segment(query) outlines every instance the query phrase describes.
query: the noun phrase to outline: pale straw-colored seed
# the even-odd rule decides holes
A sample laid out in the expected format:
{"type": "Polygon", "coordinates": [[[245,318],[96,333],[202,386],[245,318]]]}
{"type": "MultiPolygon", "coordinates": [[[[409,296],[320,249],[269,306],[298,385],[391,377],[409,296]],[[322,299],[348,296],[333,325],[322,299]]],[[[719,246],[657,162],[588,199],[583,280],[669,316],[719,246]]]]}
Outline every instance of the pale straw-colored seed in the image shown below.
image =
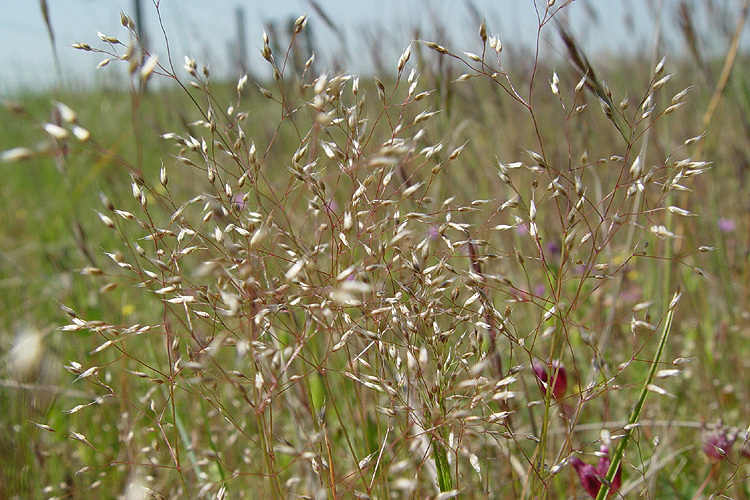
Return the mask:
{"type": "Polygon", "coordinates": [[[179,295],[175,297],[170,299],[167,299],[167,302],[174,304],[185,304],[192,303],[196,301],[196,296],[191,296],[179,295]]]}
{"type": "Polygon", "coordinates": [[[654,331],[657,327],[645,321],[637,320],[634,316],[631,321],[631,327],[632,331],[636,331],[639,328],[651,331],[654,331]]]}
{"type": "Polygon", "coordinates": [[[662,73],[665,66],[666,56],[664,56],[658,63],[655,68],[654,71],[654,76],[658,76],[662,73]]]}
{"type": "Polygon", "coordinates": [[[112,210],[115,214],[127,220],[135,220],[135,216],[131,213],[127,211],[120,210],[113,207],[112,210]]]}
{"type": "Polygon", "coordinates": [[[295,20],[294,25],[294,30],[295,34],[297,34],[301,32],[305,27],[307,23],[307,15],[303,14],[295,20]]]}
{"type": "Polygon", "coordinates": [[[307,259],[303,257],[298,259],[297,259],[285,274],[285,279],[288,281],[292,281],[296,278],[307,263],[307,259]]]}
{"type": "Polygon", "coordinates": [[[463,150],[469,141],[468,139],[467,141],[463,143],[463,144],[452,151],[449,156],[449,161],[454,160],[463,150]]]}
{"type": "Polygon", "coordinates": [[[43,127],[46,132],[56,140],[63,140],[67,138],[69,134],[67,129],[55,124],[51,123],[46,123],[43,127]]]}
{"type": "Polygon", "coordinates": [[[305,72],[311,67],[315,60],[315,53],[313,52],[310,57],[306,60],[304,67],[304,70],[305,72]]]}
{"type": "Polygon", "coordinates": [[[121,10],[120,15],[120,21],[122,26],[127,28],[131,31],[134,31],[136,28],[135,24],[130,17],[123,12],[121,10]]]}
{"type": "Polygon", "coordinates": [[[163,164],[160,168],[160,182],[162,186],[166,187],[168,183],[168,179],[165,166],[163,164]]]}
{"type": "Polygon", "coordinates": [[[444,145],[442,142],[435,145],[423,148],[420,152],[421,155],[425,155],[425,160],[429,160],[442,150],[444,145]]]}
{"type": "Polygon", "coordinates": [[[427,110],[425,111],[420,113],[414,118],[413,125],[423,122],[427,120],[433,116],[439,113],[439,111],[432,112],[432,111],[427,110]]]}
{"type": "Polygon", "coordinates": [[[448,54],[448,50],[444,47],[434,42],[426,42],[426,44],[430,49],[435,51],[441,54],[448,54]]]}
{"type": "MultiPolygon", "coordinates": [[[[527,149],[526,152],[536,163],[540,164],[544,164],[544,160],[542,156],[539,154],[533,151],[527,149]]],[[[512,168],[513,168],[512,165],[514,164],[512,164],[508,166],[512,168]]]]}
{"type": "Polygon", "coordinates": [[[631,166],[629,170],[630,174],[631,174],[632,178],[639,178],[642,172],[642,164],[641,157],[642,156],[638,155],[631,166]]]}
{"type": "Polygon", "coordinates": [[[656,378],[666,378],[676,376],[682,373],[682,370],[676,369],[664,369],[656,372],[655,375],[656,378]]]}
{"type": "Polygon", "coordinates": [[[683,101],[685,97],[693,88],[693,86],[688,86],[677,94],[671,100],[672,104],[676,104],[683,101]]]}
{"type": "Polygon", "coordinates": [[[16,335],[9,353],[8,354],[8,367],[10,375],[17,380],[28,381],[36,378],[41,368],[41,364],[44,353],[44,346],[42,333],[35,329],[27,328],[22,330],[16,335]]]}
{"type": "Polygon", "coordinates": [[[529,215],[529,219],[532,223],[536,221],[537,215],[537,209],[534,200],[531,200],[530,203],[529,215]]]}
{"type": "Polygon", "coordinates": [[[421,187],[423,183],[419,182],[406,189],[402,192],[402,196],[403,198],[407,198],[411,196],[413,194],[421,187]]]}
{"type": "Polygon", "coordinates": [[[191,58],[186,55],[185,57],[184,55],[184,69],[192,76],[197,77],[197,71],[196,73],[197,64],[195,60],[191,58]]]}
{"type": "Polygon", "coordinates": [[[664,225],[654,225],[649,228],[651,232],[660,237],[665,238],[672,238],[676,236],[673,232],[669,231],[664,225]]]}
{"type": "Polygon", "coordinates": [[[471,60],[475,62],[481,62],[481,57],[474,53],[470,52],[464,52],[466,51],[462,52],[471,60]]]}
{"type": "Polygon", "coordinates": [[[97,32],[97,36],[103,41],[107,43],[116,44],[121,44],[121,42],[116,38],[105,35],[101,32],[97,32]]]}
{"type": "Polygon", "coordinates": [[[490,39],[490,45],[495,51],[498,56],[501,53],[503,49],[503,45],[501,41],[494,34],[490,39]],[[494,40],[494,45],[493,43],[494,40]]]}
{"type": "Polygon", "coordinates": [[[681,297],[682,293],[679,289],[674,295],[668,307],[668,310],[671,310],[675,308],[681,297]]]}
{"type": "Polygon", "coordinates": [[[693,357],[691,358],[680,357],[675,359],[672,362],[673,365],[678,366],[692,362],[695,358],[693,357]]]}
{"type": "Polygon", "coordinates": [[[547,310],[543,316],[543,321],[545,322],[552,318],[556,311],[556,306],[552,306],[548,311],[547,310]]]}
{"type": "Polygon", "coordinates": [[[247,74],[243,74],[238,81],[236,88],[237,92],[241,93],[245,85],[248,80],[248,76],[247,74]]]}
{"type": "Polygon", "coordinates": [[[74,439],[84,443],[93,448],[93,446],[88,442],[87,438],[82,434],[74,431],[70,431],[70,436],[74,439]]]}
{"type": "Polygon", "coordinates": [[[414,96],[414,101],[420,101],[425,98],[432,94],[431,93],[430,91],[424,91],[414,96]]]}
{"type": "Polygon", "coordinates": [[[60,102],[56,102],[55,105],[56,108],[59,113],[62,120],[68,123],[75,123],[77,120],[77,114],[71,108],[64,104],[60,102]]]}
{"type": "Polygon", "coordinates": [[[579,81],[576,85],[575,88],[575,92],[579,94],[582,90],[585,84],[589,74],[585,74],[579,81]]]}
{"type": "Polygon", "coordinates": [[[687,210],[674,206],[670,206],[666,209],[671,213],[682,216],[697,216],[697,214],[695,214],[687,210]]]}
{"type": "Polygon", "coordinates": [[[106,215],[98,212],[97,213],[102,222],[108,227],[112,229],[115,229],[115,225],[112,219],[106,215]]]}
{"type": "Polygon", "coordinates": [[[92,137],[89,131],[83,127],[78,125],[73,125],[72,130],[74,135],[79,141],[84,142],[88,141],[92,137]]]}
{"type": "Polygon", "coordinates": [[[646,388],[647,388],[648,391],[653,392],[660,395],[668,396],[674,398],[675,396],[664,389],[654,384],[648,384],[646,388]]]}
{"type": "Polygon", "coordinates": [[[140,73],[140,79],[142,83],[146,83],[150,78],[155,69],[158,67],[158,55],[152,55],[147,58],[142,67],[140,73]]]}
{"type": "Polygon", "coordinates": [[[706,135],[705,132],[698,136],[692,137],[684,141],[684,145],[687,146],[691,145],[700,140],[706,135]]]}
{"type": "MultiPolygon", "coordinates": [[[[481,469],[479,459],[477,455],[472,453],[471,453],[469,458],[471,466],[480,477],[480,482],[481,480],[481,469]]],[[[453,490],[456,491],[456,495],[457,497],[458,491],[457,490],[453,490]]],[[[451,497],[446,497],[449,498],[453,498],[453,496],[449,496],[451,497]]]]}
{"type": "Polygon", "coordinates": [[[28,114],[26,107],[20,102],[12,99],[1,99],[0,103],[6,110],[15,115],[24,116],[28,114]]]}
{"type": "Polygon", "coordinates": [[[649,93],[645,100],[644,101],[641,107],[644,113],[648,110],[653,109],[653,93],[649,93]]]}
{"type": "Polygon", "coordinates": [[[559,94],[559,78],[556,72],[553,71],[553,75],[552,80],[550,83],[551,90],[553,94],[553,95],[558,96],[559,94]]]}
{"type": "Polygon", "coordinates": [[[684,102],[678,102],[678,103],[670,105],[664,110],[664,114],[666,115],[671,113],[677,109],[685,104],[684,102]]]}
{"type": "Polygon", "coordinates": [[[259,244],[260,242],[264,240],[268,232],[265,224],[262,224],[255,232],[252,237],[250,241],[250,247],[253,248],[259,244]]]}
{"type": "Polygon", "coordinates": [[[34,152],[32,149],[25,147],[18,147],[3,151],[0,155],[0,161],[7,163],[13,163],[18,162],[32,158],[34,156],[34,152]]]}
{"type": "Polygon", "coordinates": [[[398,61],[398,71],[400,74],[403,70],[411,55],[411,46],[409,45],[404,51],[401,55],[398,61]]]}
{"type": "Polygon", "coordinates": [[[672,75],[667,75],[656,82],[655,82],[652,88],[653,91],[656,91],[660,89],[666,82],[670,80],[672,75]]]}

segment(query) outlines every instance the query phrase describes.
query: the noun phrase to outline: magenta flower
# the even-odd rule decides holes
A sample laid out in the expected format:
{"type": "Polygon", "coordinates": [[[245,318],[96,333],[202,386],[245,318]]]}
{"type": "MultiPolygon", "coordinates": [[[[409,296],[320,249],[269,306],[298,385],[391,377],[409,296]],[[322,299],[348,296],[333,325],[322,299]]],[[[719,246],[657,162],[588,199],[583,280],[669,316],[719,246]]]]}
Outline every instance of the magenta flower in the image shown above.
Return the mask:
{"type": "MultiPolygon", "coordinates": [[[[606,445],[602,445],[599,451],[603,454],[600,458],[599,462],[596,467],[584,462],[576,457],[572,457],[569,461],[579,475],[583,488],[592,498],[596,498],[602,485],[608,469],[611,463],[609,456],[609,450],[606,445]]],[[[622,482],[621,469],[619,466],[610,486],[608,497],[611,496],[618,491],[622,482]]]]}
{"type": "Polygon", "coordinates": [[[597,471],[594,466],[584,462],[575,456],[570,459],[570,464],[574,467],[579,476],[583,488],[592,498],[596,497],[601,486],[601,483],[597,476],[597,471]]]}
{"type": "Polygon", "coordinates": [[[559,400],[563,398],[567,390],[567,373],[562,363],[558,360],[553,360],[548,371],[548,366],[540,361],[536,360],[532,363],[533,370],[539,382],[541,382],[541,388],[546,395],[548,381],[550,378],[550,373],[553,378],[552,387],[552,396],[555,400],[559,400]]]}
{"type": "Polygon", "coordinates": [[[732,447],[736,438],[736,434],[728,431],[720,421],[712,430],[705,430],[703,436],[703,442],[702,449],[709,459],[713,461],[720,461],[726,458],[732,447]]]}
{"type": "Polygon", "coordinates": [[[717,220],[717,225],[720,231],[724,233],[728,233],[733,232],[736,228],[736,224],[733,220],[725,218],[721,218],[717,220]]]}

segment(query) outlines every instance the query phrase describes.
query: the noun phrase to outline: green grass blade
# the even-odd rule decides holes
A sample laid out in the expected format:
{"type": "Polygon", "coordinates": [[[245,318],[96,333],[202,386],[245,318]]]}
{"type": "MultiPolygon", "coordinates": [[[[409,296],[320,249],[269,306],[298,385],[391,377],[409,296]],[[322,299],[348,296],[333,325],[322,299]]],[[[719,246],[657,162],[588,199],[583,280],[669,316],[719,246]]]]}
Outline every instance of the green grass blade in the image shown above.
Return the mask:
{"type": "Polygon", "coordinates": [[[614,478],[622,460],[623,455],[632,431],[640,416],[649,390],[647,389],[653,380],[660,360],[670,333],[674,314],[674,310],[681,294],[678,289],[670,302],[663,330],[660,339],[658,348],[650,368],[649,373],[642,387],[640,395],[630,416],[628,424],[625,428],[625,432],[615,451],[609,468],[606,475],[605,480],[597,495],[596,500],[603,500],[607,497],[609,490],[609,486],[614,478]]]}

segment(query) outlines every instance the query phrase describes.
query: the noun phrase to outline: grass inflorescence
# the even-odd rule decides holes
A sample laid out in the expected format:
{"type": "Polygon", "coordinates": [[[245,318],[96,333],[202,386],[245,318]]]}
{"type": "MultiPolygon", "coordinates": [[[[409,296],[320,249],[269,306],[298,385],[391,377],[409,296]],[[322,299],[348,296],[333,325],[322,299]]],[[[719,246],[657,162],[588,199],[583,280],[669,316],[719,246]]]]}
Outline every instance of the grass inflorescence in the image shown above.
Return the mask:
{"type": "MultiPolygon", "coordinates": [[[[34,444],[36,452],[15,452],[20,475],[5,487],[8,495],[83,499],[91,491],[130,498],[553,498],[622,496],[686,497],[710,491],[746,499],[747,456],[730,448],[746,438],[740,418],[747,392],[731,375],[716,383],[704,379],[744,367],[744,348],[733,343],[747,335],[745,306],[731,297],[747,294],[744,242],[726,223],[739,217],[716,208],[728,202],[702,194],[717,192],[723,182],[703,153],[726,154],[692,114],[707,101],[670,73],[666,58],[635,68],[623,89],[610,84],[565,28],[552,23],[561,8],[550,2],[540,13],[539,30],[557,30],[571,64],[553,69],[538,55],[527,71],[506,67],[509,48],[481,22],[474,53],[416,38],[396,60],[393,74],[373,78],[314,72],[315,58],[296,47],[309,19],[303,16],[293,23],[288,48],[281,53],[264,32],[261,52],[273,75],[270,81],[213,82],[208,68],[186,56],[182,68],[143,50],[129,16],[121,16],[129,42],[101,34],[101,46],[78,43],[76,49],[103,54],[103,65],[127,64],[129,92],[98,96],[95,105],[111,111],[99,122],[84,102],[54,102],[49,120],[41,107],[6,101],[27,134],[1,154],[7,162],[38,162],[62,180],[50,198],[64,207],[53,227],[57,234],[75,228],[59,272],[71,283],[61,288],[38,284],[68,319],[59,329],[19,328],[6,360],[7,388],[15,393],[16,440],[34,444]],[[62,190],[86,207],[63,205],[62,190]],[[733,422],[706,432],[706,420],[733,422]],[[710,229],[720,217],[725,229],[710,229]]],[[[0,446],[10,450],[13,438],[6,436],[0,446]]]]}

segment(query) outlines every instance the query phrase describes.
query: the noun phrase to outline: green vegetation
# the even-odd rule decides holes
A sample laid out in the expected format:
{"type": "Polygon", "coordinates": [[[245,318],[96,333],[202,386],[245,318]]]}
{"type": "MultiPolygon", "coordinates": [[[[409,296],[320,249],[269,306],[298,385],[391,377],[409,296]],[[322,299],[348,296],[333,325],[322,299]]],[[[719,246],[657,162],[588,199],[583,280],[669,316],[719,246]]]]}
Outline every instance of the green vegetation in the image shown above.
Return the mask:
{"type": "MultiPolygon", "coordinates": [[[[512,57],[481,24],[474,53],[417,40],[381,79],[293,72],[265,38],[263,52],[276,77],[270,82],[212,83],[200,65],[189,59],[177,73],[115,40],[102,44],[131,66],[131,91],[21,96],[3,103],[0,257],[1,348],[5,354],[0,391],[0,496],[4,498],[312,498],[560,498],[609,497],[692,498],[715,496],[750,499],[747,422],[750,298],[747,187],[749,76],[730,49],[720,63],[660,60],[623,62],[619,69],[597,68],[564,31],[560,46],[571,58],[563,65],[537,60],[532,67],[504,67],[512,57]],[[166,83],[144,92],[147,80],[166,83]]],[[[303,33],[306,19],[299,18],[294,33],[303,33]]]]}

